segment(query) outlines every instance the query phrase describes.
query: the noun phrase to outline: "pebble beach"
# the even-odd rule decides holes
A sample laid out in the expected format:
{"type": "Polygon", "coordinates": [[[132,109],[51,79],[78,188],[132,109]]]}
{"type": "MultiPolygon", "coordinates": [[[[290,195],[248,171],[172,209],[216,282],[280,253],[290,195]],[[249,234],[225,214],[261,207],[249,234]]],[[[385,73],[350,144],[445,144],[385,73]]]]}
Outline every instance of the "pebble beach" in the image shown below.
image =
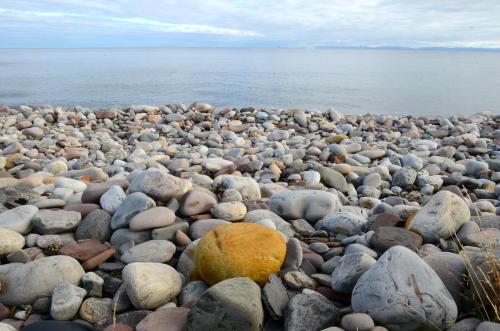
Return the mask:
{"type": "Polygon", "coordinates": [[[0,106],[0,331],[86,331],[278,330],[293,331],[422,331],[426,330],[481,331],[500,330],[500,114],[478,113],[467,116],[434,117],[342,114],[334,109],[315,111],[299,109],[217,108],[205,103],[159,105],[142,105],[98,110],[81,107],[31,106],[0,106]]]}

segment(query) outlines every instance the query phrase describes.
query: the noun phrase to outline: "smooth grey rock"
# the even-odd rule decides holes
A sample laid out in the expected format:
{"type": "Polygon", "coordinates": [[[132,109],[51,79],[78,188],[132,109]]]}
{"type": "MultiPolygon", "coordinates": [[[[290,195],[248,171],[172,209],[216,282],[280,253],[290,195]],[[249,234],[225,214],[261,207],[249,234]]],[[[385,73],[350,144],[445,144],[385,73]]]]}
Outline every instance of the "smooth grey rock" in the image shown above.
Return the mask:
{"type": "Polygon", "coordinates": [[[348,212],[335,212],[327,215],[317,223],[316,222],[315,228],[318,230],[323,230],[329,233],[340,234],[351,236],[367,231],[367,220],[364,218],[355,214],[348,212]]]}
{"type": "Polygon", "coordinates": [[[188,191],[192,189],[192,185],[191,181],[170,175],[166,172],[156,168],[151,168],[134,175],[130,181],[129,192],[133,193],[136,192],[141,192],[156,199],[167,201],[173,198],[180,199],[188,191]]]}
{"type": "Polygon", "coordinates": [[[296,191],[288,191],[277,193],[271,196],[269,204],[270,210],[287,219],[304,219],[310,222],[316,222],[330,213],[338,211],[342,204],[336,194],[328,192],[316,190],[300,190],[296,191]]]}
{"type": "Polygon", "coordinates": [[[207,290],[193,306],[188,315],[187,326],[187,330],[225,330],[258,331],[262,329],[264,320],[264,314],[261,301],[261,294],[259,286],[249,278],[239,277],[225,280],[214,285],[207,290]]]}
{"type": "Polygon", "coordinates": [[[167,262],[172,258],[175,253],[176,249],[175,245],[169,241],[165,240],[150,240],[145,242],[131,247],[124,252],[121,257],[122,262],[129,264],[136,262],[150,262],[163,263],[167,262]]]}
{"type": "Polygon", "coordinates": [[[470,219],[470,211],[465,201],[455,194],[448,191],[440,191],[433,196],[430,201],[419,210],[413,219],[408,229],[417,232],[423,237],[426,242],[433,243],[439,242],[439,238],[448,239],[461,228],[460,227],[470,219]]]}
{"type": "Polygon", "coordinates": [[[77,313],[79,309],[84,297],[87,293],[87,291],[81,288],[69,283],[62,283],[55,287],[52,296],[50,314],[54,320],[71,320],[77,313]]]}
{"type": "Polygon", "coordinates": [[[360,277],[353,291],[351,304],[354,312],[360,312],[369,314],[377,324],[382,324],[391,330],[400,331],[408,330],[409,331],[424,328],[445,328],[450,326],[454,323],[457,316],[457,307],[452,297],[439,277],[416,253],[402,246],[395,246],[387,250],[371,268],[360,277]]]}
{"type": "Polygon", "coordinates": [[[75,211],[55,210],[40,210],[33,220],[33,224],[37,231],[42,234],[55,234],[64,232],[68,232],[75,229],[79,224],[81,220],[81,214],[75,211]]]}
{"type": "Polygon", "coordinates": [[[127,196],[116,210],[111,220],[111,228],[114,230],[127,227],[133,217],[143,211],[156,206],[156,204],[153,199],[150,198],[145,194],[141,192],[136,192],[127,196]]]}
{"type": "Polygon", "coordinates": [[[152,238],[156,240],[162,240],[175,241],[176,233],[177,229],[185,233],[187,233],[188,232],[190,227],[188,222],[178,222],[165,227],[155,229],[151,232],[152,238]]]}
{"type": "Polygon", "coordinates": [[[334,324],[340,318],[340,311],[332,302],[322,295],[317,292],[312,291],[308,291],[305,293],[297,294],[289,301],[285,315],[285,321],[284,326],[286,331],[299,331],[320,330],[325,328],[330,325],[334,324]]]}
{"type": "Polygon", "coordinates": [[[8,210],[0,214],[0,228],[8,229],[19,233],[23,235],[29,233],[32,227],[32,221],[35,216],[38,212],[38,207],[31,205],[24,205],[8,210]]]}
{"type": "Polygon", "coordinates": [[[38,298],[45,296],[51,296],[53,291],[56,286],[62,283],[69,283],[75,285],[79,284],[81,278],[85,273],[79,262],[75,259],[69,256],[57,255],[58,256],[45,257],[25,264],[13,263],[0,266],[0,284],[2,284],[2,292],[0,292],[0,302],[6,305],[14,305],[30,304],[38,298]]]}
{"type": "Polygon", "coordinates": [[[154,309],[168,302],[174,298],[180,293],[182,286],[182,281],[177,271],[170,266],[161,263],[141,262],[136,262],[127,265],[123,270],[122,275],[122,279],[128,296],[133,305],[138,309],[154,309]]]}
{"type": "Polygon", "coordinates": [[[347,182],[344,176],[336,170],[322,166],[318,166],[314,169],[320,173],[322,182],[328,187],[332,187],[341,192],[347,192],[347,182]]]}
{"type": "Polygon", "coordinates": [[[376,263],[376,260],[370,256],[364,253],[354,253],[352,254],[344,255],[341,259],[339,265],[334,270],[332,274],[332,280],[331,285],[332,289],[342,293],[351,293],[358,280],[368,269],[376,263]]]}

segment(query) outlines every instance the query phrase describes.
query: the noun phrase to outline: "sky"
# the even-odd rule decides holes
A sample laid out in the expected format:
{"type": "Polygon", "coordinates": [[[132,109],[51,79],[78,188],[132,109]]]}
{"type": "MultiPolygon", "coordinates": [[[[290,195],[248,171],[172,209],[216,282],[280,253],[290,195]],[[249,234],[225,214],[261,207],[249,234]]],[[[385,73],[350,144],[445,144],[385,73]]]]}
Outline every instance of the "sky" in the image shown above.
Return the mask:
{"type": "Polygon", "coordinates": [[[0,0],[0,48],[105,47],[405,47],[500,48],[500,0],[471,1],[467,0],[112,0],[0,0]]]}

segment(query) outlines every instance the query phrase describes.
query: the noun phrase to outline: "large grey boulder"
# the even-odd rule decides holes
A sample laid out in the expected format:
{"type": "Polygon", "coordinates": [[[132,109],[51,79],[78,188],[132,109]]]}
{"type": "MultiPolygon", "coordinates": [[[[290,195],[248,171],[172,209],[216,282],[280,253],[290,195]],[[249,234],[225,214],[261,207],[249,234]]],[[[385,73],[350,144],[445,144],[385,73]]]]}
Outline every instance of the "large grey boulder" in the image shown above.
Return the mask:
{"type": "Polygon", "coordinates": [[[409,230],[419,233],[423,237],[426,242],[434,243],[438,243],[440,238],[446,239],[450,238],[453,234],[458,232],[459,228],[470,219],[470,211],[465,201],[455,194],[451,192],[443,190],[435,194],[427,204],[419,210],[411,222],[409,230]]]}
{"type": "Polygon", "coordinates": [[[381,324],[394,331],[408,331],[439,328],[443,329],[452,325],[457,317],[457,307],[452,297],[442,281],[432,268],[428,265],[414,252],[402,246],[394,246],[385,252],[373,266],[361,276],[354,288],[351,301],[354,312],[368,313],[377,323],[381,324]]]}
{"type": "Polygon", "coordinates": [[[16,263],[12,263],[0,266],[0,282],[2,290],[0,293],[0,302],[7,305],[13,305],[31,304],[36,298],[47,296],[51,296],[54,289],[57,285],[64,283],[69,283],[77,286],[85,272],[77,260],[69,256],[58,255],[56,256],[46,257],[24,264],[16,263]]]}
{"type": "Polygon", "coordinates": [[[269,206],[271,211],[286,219],[304,219],[310,222],[315,222],[326,216],[328,214],[338,211],[342,205],[337,195],[333,193],[319,190],[301,190],[293,191],[291,190],[274,194],[270,199],[269,206]]]}
{"type": "Polygon", "coordinates": [[[225,280],[214,285],[204,292],[200,298],[194,305],[188,315],[187,330],[222,330],[257,331],[261,330],[263,326],[264,316],[261,300],[261,292],[259,286],[249,278],[243,277],[238,277],[225,280]]]}

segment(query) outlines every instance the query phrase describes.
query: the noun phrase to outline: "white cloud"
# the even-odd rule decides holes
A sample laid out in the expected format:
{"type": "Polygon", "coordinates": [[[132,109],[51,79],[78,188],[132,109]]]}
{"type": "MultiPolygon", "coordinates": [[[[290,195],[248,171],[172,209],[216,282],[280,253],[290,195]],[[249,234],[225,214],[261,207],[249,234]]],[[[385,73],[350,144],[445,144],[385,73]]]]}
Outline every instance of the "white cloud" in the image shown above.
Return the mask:
{"type": "Polygon", "coordinates": [[[499,47],[500,25],[500,0],[483,0],[479,2],[460,0],[421,0],[417,1],[397,0],[183,0],[117,0],[113,1],[99,0],[40,0],[35,2],[24,0],[1,0],[4,11],[0,11],[0,29],[8,26],[11,32],[16,26],[23,35],[53,29],[62,23],[71,31],[99,38],[99,32],[125,34],[132,31],[138,34],[150,32],[167,34],[172,33],[206,34],[237,39],[276,46],[304,46],[353,45],[372,46],[376,45],[420,47],[433,46],[456,47],[499,47]]]}

